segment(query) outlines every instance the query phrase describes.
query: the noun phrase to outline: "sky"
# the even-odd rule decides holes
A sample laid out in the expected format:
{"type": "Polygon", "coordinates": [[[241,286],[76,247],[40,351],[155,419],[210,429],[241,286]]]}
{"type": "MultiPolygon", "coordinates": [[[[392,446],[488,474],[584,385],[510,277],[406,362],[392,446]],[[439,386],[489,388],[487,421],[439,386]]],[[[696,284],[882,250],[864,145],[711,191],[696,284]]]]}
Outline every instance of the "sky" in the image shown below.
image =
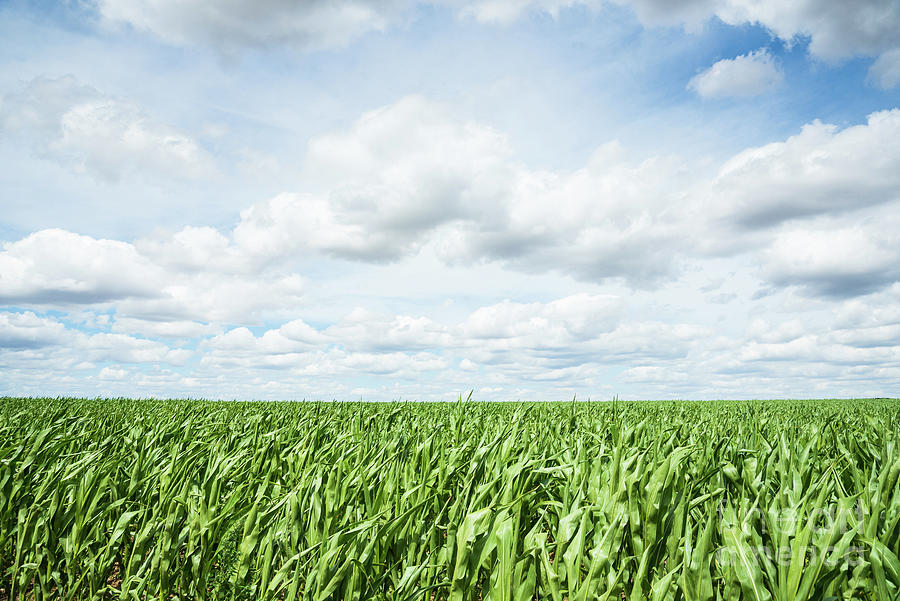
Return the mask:
{"type": "Polygon", "coordinates": [[[65,2],[2,0],[0,18],[0,395],[240,399],[453,400],[462,395],[484,400],[900,397],[900,3],[896,0],[305,0],[69,0],[65,2]]]}

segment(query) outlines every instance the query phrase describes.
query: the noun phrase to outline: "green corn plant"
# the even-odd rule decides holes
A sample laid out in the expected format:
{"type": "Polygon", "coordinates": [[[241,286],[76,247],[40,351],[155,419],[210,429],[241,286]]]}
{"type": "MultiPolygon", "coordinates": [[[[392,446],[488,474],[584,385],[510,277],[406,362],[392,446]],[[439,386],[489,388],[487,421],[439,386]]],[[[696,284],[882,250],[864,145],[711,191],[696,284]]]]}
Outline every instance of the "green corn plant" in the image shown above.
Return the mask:
{"type": "Polygon", "coordinates": [[[0,399],[0,599],[244,600],[407,601],[652,600],[656,601],[900,599],[900,404],[893,400],[799,401],[480,403],[468,398],[452,403],[232,403],[114,399],[0,399]]]}

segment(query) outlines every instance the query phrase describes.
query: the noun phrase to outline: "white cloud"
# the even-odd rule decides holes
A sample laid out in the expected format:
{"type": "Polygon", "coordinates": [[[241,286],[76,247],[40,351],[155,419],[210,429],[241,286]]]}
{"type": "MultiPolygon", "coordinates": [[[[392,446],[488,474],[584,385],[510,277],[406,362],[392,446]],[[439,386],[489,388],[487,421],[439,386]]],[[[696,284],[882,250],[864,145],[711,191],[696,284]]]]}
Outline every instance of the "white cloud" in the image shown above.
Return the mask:
{"type": "Polygon", "coordinates": [[[827,60],[834,60],[857,55],[876,55],[900,45],[900,6],[890,0],[866,0],[850,3],[834,0],[802,0],[798,2],[781,2],[777,0],[768,0],[761,2],[750,0],[725,0],[716,3],[715,14],[727,23],[736,24],[747,22],[757,22],[765,26],[783,40],[790,41],[799,36],[810,36],[810,53],[827,60]]]}
{"type": "Polygon", "coordinates": [[[54,320],[37,316],[32,312],[28,311],[23,313],[0,313],[0,348],[13,349],[20,349],[35,348],[57,344],[65,337],[65,326],[54,320]]]}
{"type": "Polygon", "coordinates": [[[622,375],[623,382],[646,383],[650,382],[655,383],[669,384],[675,382],[685,383],[689,382],[689,377],[687,373],[676,371],[668,367],[654,366],[637,366],[626,369],[622,375]]]}
{"type": "Polygon", "coordinates": [[[547,303],[515,303],[508,301],[476,310],[461,326],[466,337],[475,340],[516,340],[518,345],[534,347],[563,347],[579,341],[594,339],[599,335],[611,331],[620,318],[624,309],[624,302],[620,297],[578,294],[547,303]]]}
{"type": "Polygon", "coordinates": [[[182,320],[151,320],[117,316],[110,324],[112,332],[130,334],[138,334],[146,337],[180,339],[196,339],[220,333],[221,327],[214,323],[204,323],[196,321],[182,320]]]}
{"type": "Polygon", "coordinates": [[[808,329],[808,325],[798,319],[794,319],[778,324],[774,324],[762,318],[756,318],[748,325],[746,335],[749,340],[767,343],[783,343],[792,341],[804,335],[808,329]]]}
{"type": "Polygon", "coordinates": [[[425,234],[447,221],[475,216],[491,198],[485,196],[508,180],[508,149],[504,137],[485,126],[453,120],[443,108],[414,95],[362,116],[349,131],[321,136],[311,140],[303,170],[305,183],[318,192],[301,194],[283,194],[245,210],[234,234],[239,245],[256,254],[275,255],[302,248],[311,248],[342,257],[376,262],[394,260],[418,248],[425,234]]]}
{"type": "Polygon", "coordinates": [[[131,336],[103,332],[91,334],[69,328],[55,318],[39,316],[32,312],[16,313],[0,312],[0,363],[14,369],[29,366],[34,369],[89,369],[97,362],[109,362],[135,364],[142,363],[162,363],[180,366],[192,356],[191,350],[172,348],[158,341],[136,338],[131,336]]]}
{"type": "Polygon", "coordinates": [[[734,97],[749,97],[758,95],[774,89],[784,78],[783,73],[773,57],[764,48],[732,59],[724,59],[717,62],[708,69],[693,77],[687,86],[703,97],[711,98],[734,97]]]}
{"type": "Polygon", "coordinates": [[[748,229],[766,228],[789,219],[850,211],[900,200],[900,109],[872,113],[865,124],[839,129],[835,126],[816,121],[803,127],[800,133],[782,142],[776,142],[740,152],[722,165],[709,193],[712,204],[710,210],[716,217],[748,229]]]}
{"type": "MultiPolygon", "coordinates": [[[[172,237],[169,244],[159,240],[145,245],[151,250],[144,254],[133,244],[120,241],[97,239],[57,229],[39,231],[16,242],[4,243],[0,258],[0,303],[65,308],[76,306],[107,306],[113,302],[120,317],[144,320],[141,324],[127,321],[121,323],[132,332],[167,331],[172,335],[186,328],[185,319],[208,322],[255,322],[268,310],[279,310],[297,303],[303,294],[305,283],[299,274],[274,271],[253,271],[246,261],[209,261],[202,270],[198,261],[204,257],[205,245],[212,238],[205,228],[189,228],[172,237]],[[196,255],[169,253],[170,247],[194,249],[196,255]],[[176,322],[166,325],[148,323],[161,321],[176,322]],[[189,242],[195,234],[199,241],[189,242]]],[[[187,329],[197,331],[197,325],[191,325],[187,329]]]]}
{"type": "Polygon", "coordinates": [[[649,25],[671,25],[686,24],[691,28],[696,28],[713,15],[731,25],[758,23],[789,44],[803,37],[809,38],[809,50],[812,55],[830,61],[856,56],[877,56],[900,46],[900,6],[891,0],[862,0],[855,2],[844,2],[840,0],[802,0],[791,2],[776,0],[690,0],[683,2],[669,2],[665,0],[617,0],[633,6],[641,21],[649,25]]]}
{"type": "Polygon", "coordinates": [[[450,324],[407,315],[377,315],[358,309],[331,326],[318,328],[299,318],[256,335],[242,326],[201,340],[196,352],[113,333],[87,334],[62,327],[55,319],[28,314],[0,314],[0,361],[17,391],[34,390],[102,390],[106,394],[129,394],[129,387],[140,386],[143,394],[193,394],[231,398],[382,398],[454,398],[477,371],[478,397],[500,399],[548,399],[574,394],[604,398],[617,392],[653,398],[728,396],[818,396],[838,394],[842,390],[881,390],[900,376],[900,314],[885,312],[899,292],[892,289],[870,298],[844,302],[831,323],[810,321],[807,316],[779,320],[776,312],[748,323],[744,336],[721,336],[715,329],[694,323],[636,320],[623,311],[621,297],[579,294],[543,303],[500,303],[479,308],[450,324]],[[405,344],[421,334],[441,346],[405,344]],[[172,373],[166,365],[181,365],[184,373],[172,373]],[[44,381],[47,375],[55,376],[55,384],[44,381]],[[387,332],[389,343],[379,342],[387,332]]]}
{"type": "Polygon", "coordinates": [[[134,103],[105,95],[69,76],[55,79],[42,77],[35,78],[18,91],[6,94],[0,107],[0,131],[18,135],[41,156],[45,156],[102,180],[115,182],[127,174],[136,174],[153,179],[176,177],[193,178],[209,174],[213,168],[213,159],[188,135],[155,119],[134,103]]]}
{"type": "Polygon", "coordinates": [[[76,161],[80,161],[79,168],[108,180],[117,180],[125,170],[146,171],[177,175],[200,176],[210,168],[209,160],[193,139],[177,131],[149,120],[137,106],[113,100],[101,100],[71,107],[60,119],[61,135],[48,145],[50,153],[73,157],[76,161]]]}
{"type": "Polygon", "coordinates": [[[0,302],[13,304],[20,302],[42,304],[88,303],[92,304],[133,297],[151,297],[157,295],[159,282],[163,279],[162,270],[142,256],[128,243],[112,240],[100,240],[57,229],[36,232],[17,242],[3,244],[3,250],[0,254],[0,302]]]}
{"type": "Polygon", "coordinates": [[[313,350],[318,346],[327,346],[334,341],[327,336],[308,325],[303,320],[297,319],[284,324],[276,329],[268,330],[258,338],[246,327],[239,327],[218,335],[209,340],[207,345],[211,348],[221,351],[245,351],[254,354],[268,354],[272,355],[291,354],[313,350]]]}
{"type": "MultiPolygon", "coordinates": [[[[900,201],[900,109],[872,113],[865,124],[844,128],[813,121],[787,140],[744,150],[722,164],[713,180],[705,181],[675,157],[654,157],[637,164],[625,162],[617,142],[600,147],[584,167],[570,172],[528,169],[511,157],[504,136],[489,128],[455,119],[441,107],[414,96],[365,115],[348,132],[318,138],[311,143],[305,181],[315,191],[281,195],[246,210],[233,233],[234,247],[216,237],[217,256],[227,257],[226,247],[261,261],[276,261],[313,251],[365,262],[396,261],[419,252],[427,243],[442,261],[451,264],[494,261],[518,271],[568,273],[583,281],[603,282],[618,277],[639,288],[672,278],[692,260],[707,253],[728,255],[765,248],[773,242],[778,224],[876,208],[900,201]]],[[[785,269],[772,267],[768,277],[781,285],[790,280],[785,269]]],[[[886,270],[879,282],[888,285],[895,274],[886,270]]],[[[859,224],[867,232],[874,224],[859,224]]]]}
{"type": "Polygon", "coordinates": [[[424,317],[379,314],[358,307],[331,326],[318,330],[301,320],[295,320],[256,336],[247,328],[234,328],[209,340],[206,346],[217,351],[247,357],[259,354],[274,355],[294,355],[339,349],[355,356],[390,355],[400,352],[417,354],[447,351],[470,351],[550,350],[567,353],[569,348],[580,343],[592,343],[615,330],[623,309],[622,299],[614,296],[578,294],[546,303],[514,303],[507,301],[475,310],[465,320],[453,325],[446,325],[424,317]]]}
{"type": "Polygon", "coordinates": [[[831,338],[837,343],[850,346],[867,347],[896,347],[900,346],[900,325],[895,324],[862,329],[837,331],[832,333],[831,338]]]}
{"type": "Polygon", "coordinates": [[[676,2],[671,2],[664,0],[612,0],[617,4],[629,6],[633,8],[639,20],[644,24],[650,26],[671,26],[684,25],[691,31],[696,30],[715,13],[717,6],[725,4],[716,0],[684,0],[676,2]]]}
{"type": "Polygon", "coordinates": [[[114,368],[108,366],[101,369],[97,377],[102,380],[123,380],[131,375],[129,371],[124,369],[114,368]]]}
{"type": "Polygon", "coordinates": [[[836,312],[834,322],[837,329],[876,328],[884,326],[892,326],[900,324],[900,285],[896,284],[891,288],[878,295],[871,296],[866,299],[853,299],[844,302],[836,312]]]}
{"type": "Polygon", "coordinates": [[[881,292],[845,301],[835,310],[829,337],[830,341],[849,346],[872,347],[891,346],[900,348],[900,284],[895,284],[881,292]]]}
{"type": "Polygon", "coordinates": [[[454,345],[453,337],[445,326],[425,317],[397,316],[380,314],[360,308],[356,308],[340,322],[327,328],[324,334],[334,341],[340,341],[348,349],[366,351],[421,350],[437,350],[454,345]]]}
{"type": "Polygon", "coordinates": [[[129,24],[136,29],[150,32],[166,42],[177,44],[209,44],[226,53],[233,53],[248,47],[266,47],[280,45],[291,45],[301,48],[322,48],[342,45],[367,32],[380,31],[400,21],[411,6],[412,2],[387,0],[382,2],[363,0],[308,0],[301,2],[286,0],[269,0],[265,2],[234,1],[210,3],[199,0],[180,1],[168,0],[96,0],[97,8],[107,22],[129,24]]]}
{"type": "Polygon", "coordinates": [[[237,328],[204,342],[202,365],[217,369],[232,367],[251,369],[275,369],[288,371],[297,375],[318,377],[342,375],[347,376],[361,373],[403,378],[414,378],[422,372],[445,369],[448,365],[447,361],[434,353],[416,352],[409,349],[405,352],[384,350],[380,352],[353,351],[344,349],[358,346],[352,337],[339,339],[327,334],[309,329],[309,340],[295,340],[285,336],[284,327],[267,331],[257,338],[246,328],[237,328]]]}
{"type": "MultiPolygon", "coordinates": [[[[175,337],[215,332],[219,324],[260,324],[266,315],[290,317],[304,297],[307,282],[296,270],[296,261],[322,254],[371,263],[398,261],[427,249],[448,265],[491,261],[518,271],[563,273],[588,282],[624,281],[639,289],[667,281],[708,254],[760,253],[761,277],[776,288],[797,285],[807,293],[850,297],[890,286],[900,275],[889,266],[896,256],[891,216],[900,182],[900,109],[871,114],[866,124],[842,129],[816,122],[786,140],[743,151],[724,163],[712,181],[704,181],[677,158],[655,157],[636,164],[624,160],[618,143],[601,146],[582,169],[549,172],[525,167],[512,157],[505,136],[490,128],[455,118],[445,109],[416,96],[366,114],[347,130],[313,139],[303,171],[307,192],[283,194],[247,209],[231,233],[209,227],[188,227],[131,242],[94,239],[61,230],[44,230],[4,246],[0,256],[0,301],[29,306],[116,305],[116,331],[175,337]],[[855,222],[829,222],[849,212],[855,222]],[[872,218],[872,211],[885,211],[887,216],[872,218]]],[[[439,329],[426,322],[391,323],[374,314],[360,319],[381,324],[380,344],[397,347],[437,347],[445,342],[439,329]]],[[[560,324],[566,320],[557,314],[548,320],[560,324]]],[[[348,320],[341,328],[359,328],[348,320]]],[[[516,328],[529,322],[516,318],[516,328]]]]}
{"type": "Polygon", "coordinates": [[[483,371],[487,382],[502,381],[514,378],[520,381],[593,381],[598,366],[634,361],[666,360],[686,356],[697,339],[709,334],[707,329],[689,324],[668,324],[660,322],[625,322],[622,298],[606,295],[577,294],[544,303],[515,303],[507,301],[477,309],[455,324],[444,324],[422,317],[403,315],[379,315],[359,308],[329,327],[318,330],[299,320],[255,336],[248,328],[236,328],[202,342],[204,366],[220,368],[277,369],[300,376],[321,377],[362,373],[395,378],[421,379],[425,373],[438,372],[451,383],[456,365],[461,372],[483,371]],[[290,337],[290,330],[300,330],[300,339],[290,337]]]}
{"type": "Polygon", "coordinates": [[[460,361],[459,366],[461,370],[469,372],[473,372],[478,370],[478,365],[472,361],[464,358],[460,361]]]}
{"type": "MultiPolygon", "coordinates": [[[[856,56],[879,57],[871,71],[872,80],[881,87],[892,88],[900,81],[897,54],[900,50],[900,5],[890,0],[861,0],[853,3],[840,0],[802,0],[790,2],[779,0],[683,0],[676,2],[665,0],[610,0],[615,3],[633,7],[641,23],[650,26],[684,25],[689,31],[698,31],[706,21],[715,16],[729,25],[760,24],[789,46],[802,38],[809,38],[809,52],[815,57],[832,62],[856,56]]],[[[751,96],[766,90],[780,82],[783,76],[776,66],[764,57],[752,57],[746,57],[720,61],[721,74],[707,72],[708,77],[696,83],[699,93],[705,96],[734,95],[751,96]]],[[[591,0],[477,0],[463,3],[461,13],[479,21],[508,25],[531,11],[542,11],[555,16],[562,9],[578,5],[601,10],[606,2],[591,0]]]]}
{"type": "Polygon", "coordinates": [[[84,354],[87,359],[94,362],[107,361],[112,361],[124,363],[152,363],[163,362],[175,365],[179,365],[183,363],[192,355],[191,351],[184,349],[172,349],[162,343],[152,340],[140,339],[121,334],[99,333],[89,336],[81,335],[77,336],[77,346],[84,354]]]}
{"type": "Polygon", "coordinates": [[[175,272],[170,280],[161,284],[158,295],[154,298],[142,299],[128,299],[117,303],[117,310],[128,316],[154,320],[196,320],[223,323],[259,323],[268,312],[280,313],[300,302],[305,291],[305,280],[298,274],[280,274],[276,272],[266,272],[255,275],[233,274],[212,271],[194,275],[175,272]]]}
{"type": "Polygon", "coordinates": [[[241,271],[251,268],[247,258],[239,254],[227,237],[214,228],[188,226],[174,233],[161,232],[155,236],[140,239],[135,242],[136,249],[143,255],[170,268],[193,273],[212,270],[241,271]]]}
{"type": "Polygon", "coordinates": [[[796,285],[810,288],[815,293],[840,297],[853,296],[870,293],[900,280],[900,238],[895,231],[883,233],[856,227],[846,227],[830,230],[791,229],[778,236],[774,242],[763,254],[766,261],[766,274],[769,280],[780,286],[796,285]]]}
{"type": "Polygon", "coordinates": [[[896,87],[900,82],[900,48],[896,48],[883,54],[874,62],[869,71],[869,80],[878,86],[884,89],[890,89],[896,87]]]}
{"type": "MultiPolygon", "coordinates": [[[[9,167],[1,178],[12,212],[33,216],[0,225],[11,240],[0,248],[0,382],[2,392],[232,395],[242,397],[339,396],[456,398],[457,388],[481,385],[494,398],[537,398],[622,392],[650,396],[838,391],[895,391],[900,378],[898,327],[900,243],[900,111],[876,112],[858,126],[858,101],[827,106],[830,121],[775,135],[797,111],[778,111],[758,130],[754,113],[709,112],[695,131],[696,102],[660,109],[645,78],[655,76],[660,43],[683,56],[715,37],[689,38],[676,31],[637,32],[629,16],[595,2],[595,16],[565,0],[460,0],[435,7],[418,3],[251,4],[235,0],[213,6],[156,1],[98,4],[107,23],[125,23],[175,44],[212,45],[224,54],[262,47],[329,48],[418,19],[427,30],[380,40],[371,35],[361,47],[297,57],[281,52],[252,57],[216,77],[208,53],[188,51],[183,62],[137,83],[133,65],[159,65],[184,51],[115,35],[63,32],[43,58],[9,59],[0,120],[9,167]],[[456,31],[481,41],[492,34],[477,23],[506,23],[525,18],[530,22],[488,44],[489,61],[462,79],[441,38],[456,31]],[[703,153],[704,126],[724,133],[714,147],[740,148],[742,135],[769,142],[722,160],[632,152],[636,143],[676,146],[670,126],[683,129],[690,152],[703,153]],[[571,88],[538,85],[515,105],[502,102],[516,83],[494,82],[495,71],[534,81],[563,58],[571,69],[550,78],[571,88]],[[389,89],[431,90],[447,105],[413,95],[345,122],[346,115],[389,89]],[[11,78],[80,69],[103,63],[101,92],[72,78],[40,78],[10,86],[11,78]],[[559,126],[577,122],[583,130],[547,135],[552,125],[501,132],[494,125],[541,120],[545,109],[562,115],[559,126]],[[567,36],[546,38],[546,64],[507,45],[538,30],[567,36]],[[39,179],[48,167],[29,153],[122,185],[108,186],[55,169],[59,184],[39,179]],[[170,107],[166,110],[109,94],[134,84],[170,107]],[[612,74],[636,78],[616,100],[596,91],[612,74]],[[622,36],[643,45],[624,62],[604,68],[622,36]],[[88,226],[34,230],[64,221],[53,208],[85,213],[88,226]],[[423,53],[381,70],[371,62],[424,43],[423,53]],[[165,202],[185,208],[165,219],[170,231],[151,230],[165,202]],[[221,165],[203,185],[178,179],[206,174],[214,150],[221,165]],[[630,150],[613,140],[585,159],[585,144],[609,140],[622,131],[630,150]],[[174,173],[176,183],[164,191],[144,185],[174,173]],[[586,42],[591,65],[567,60],[586,42]],[[112,47],[124,52],[108,61],[87,61],[112,47]],[[136,208],[146,217],[140,225],[120,218],[136,208]],[[437,55],[451,62],[428,73],[437,55]],[[584,39],[602,28],[604,44],[584,39]],[[240,169],[264,170],[250,181],[240,169]]],[[[731,23],[759,22],[788,44],[809,40],[812,58],[879,56],[870,70],[871,85],[888,88],[896,83],[892,12],[868,2],[849,8],[828,2],[780,4],[709,0],[666,2],[633,2],[645,23],[700,24],[716,13],[731,23]]],[[[759,51],[717,64],[697,92],[754,94],[778,83],[778,59],[759,51]]],[[[799,87],[840,74],[815,63],[799,87]]],[[[811,92],[784,86],[785,102],[811,92]]],[[[843,74],[860,72],[856,61],[843,74]]]]}
{"type": "Polygon", "coordinates": [[[363,115],[349,131],[315,138],[310,144],[303,179],[313,191],[281,195],[245,210],[234,232],[235,243],[250,254],[263,258],[296,254],[308,249],[366,262],[390,262],[417,252],[428,239],[437,240],[438,251],[446,262],[498,260],[520,270],[560,270],[591,281],[621,276],[635,282],[654,280],[673,269],[673,248],[681,245],[677,221],[678,186],[689,174],[677,158],[655,157],[636,165],[626,163],[616,142],[601,146],[586,166],[568,174],[527,169],[510,156],[507,139],[489,127],[456,119],[444,108],[418,97],[407,97],[394,104],[363,115]]]}
{"type": "MultiPolygon", "coordinates": [[[[580,6],[601,10],[607,2],[598,0],[391,0],[384,2],[357,0],[291,2],[287,0],[271,0],[263,3],[240,0],[211,4],[197,0],[182,2],[167,0],[95,0],[98,11],[105,22],[112,24],[124,23],[173,44],[200,44],[212,46],[225,54],[233,54],[246,49],[288,45],[303,49],[325,48],[343,45],[367,33],[382,31],[410,22],[421,7],[448,6],[464,18],[474,18],[477,22],[507,25],[532,12],[541,12],[555,16],[563,9],[580,6]]],[[[683,25],[694,31],[712,16],[732,25],[758,23],[788,44],[805,37],[810,40],[809,50],[814,56],[830,61],[856,56],[877,56],[900,49],[900,7],[890,0],[863,0],[850,3],[839,0],[801,0],[794,2],[775,0],[690,0],[675,2],[660,0],[610,0],[632,7],[641,21],[648,26],[683,25]]]]}
{"type": "Polygon", "coordinates": [[[541,12],[546,13],[556,18],[561,10],[583,4],[598,6],[602,3],[598,1],[570,0],[476,0],[462,2],[458,13],[464,17],[470,17],[481,23],[493,23],[503,25],[509,25],[531,12],[541,12]]]}
{"type": "Polygon", "coordinates": [[[830,343],[823,336],[807,335],[786,343],[748,343],[739,352],[740,360],[745,363],[762,362],[778,363],[791,362],[798,364],[811,363],[823,363],[835,366],[852,365],[865,365],[871,367],[880,364],[896,363],[896,348],[886,346],[878,347],[854,346],[830,343]]]}
{"type": "Polygon", "coordinates": [[[629,164],[606,149],[600,149],[598,156],[585,167],[569,173],[519,170],[507,189],[489,205],[493,209],[477,219],[457,221],[439,235],[441,254],[448,261],[498,260],[515,269],[538,272],[555,270],[587,281],[601,281],[612,278],[624,278],[634,285],[644,285],[672,274],[677,268],[677,257],[691,242],[679,235],[686,215],[682,195],[688,175],[679,160],[668,157],[654,157],[636,165],[629,164]]]}
{"type": "Polygon", "coordinates": [[[211,4],[196,0],[178,2],[173,0],[94,0],[100,15],[109,24],[127,24],[138,30],[148,32],[168,43],[182,45],[202,44],[211,46],[228,56],[250,48],[264,48],[278,46],[290,46],[303,50],[331,48],[345,45],[366,34],[383,31],[410,22],[419,8],[448,7],[463,18],[472,18],[478,22],[509,25],[528,13],[541,12],[556,17],[561,10],[582,4],[600,6],[602,2],[595,0],[500,0],[308,0],[304,2],[281,0],[254,2],[236,0],[211,4]]]}
{"type": "Polygon", "coordinates": [[[398,352],[390,353],[345,353],[341,351],[333,351],[322,364],[305,373],[339,373],[348,374],[362,371],[367,373],[415,380],[423,376],[423,372],[431,372],[445,370],[449,365],[448,360],[430,353],[415,353],[411,354],[398,352]]]}
{"type": "MultiPolygon", "coordinates": [[[[456,119],[445,109],[416,96],[366,114],[348,130],[313,139],[303,169],[306,192],[282,194],[247,209],[231,233],[208,227],[188,227],[131,242],[94,239],[61,230],[44,230],[4,246],[0,256],[0,301],[52,305],[116,303],[119,318],[142,321],[119,323],[128,332],[198,332],[217,323],[258,323],[264,312],[284,314],[303,297],[306,284],[294,261],[319,254],[373,263],[402,260],[426,247],[446,264],[495,262],[518,271],[563,273],[591,283],[619,279],[641,288],[670,279],[706,253],[729,254],[766,250],[764,278],[779,287],[796,283],[813,292],[837,295],[863,294],[891,284],[898,274],[886,267],[894,256],[894,238],[880,229],[890,218],[870,219],[872,209],[889,211],[900,187],[900,109],[871,114],[867,123],[842,129],[815,122],[785,141],[743,151],[724,163],[712,181],[704,181],[677,158],[655,157],[636,164],[625,161],[616,142],[600,147],[584,167],[569,172],[528,169],[512,157],[505,136],[488,127],[456,119]],[[803,240],[804,220],[833,218],[846,212],[854,215],[857,240],[872,246],[867,267],[848,264],[855,253],[837,252],[828,265],[790,246],[789,240],[803,240]],[[800,234],[775,229],[781,224],[792,224],[800,234]]],[[[384,324],[384,344],[431,344],[426,324],[384,324]],[[395,338],[404,328],[416,334],[395,338]]],[[[829,245],[826,233],[814,248],[856,248],[855,244],[829,245]]],[[[831,222],[813,226],[830,232],[841,228],[831,222]]]]}

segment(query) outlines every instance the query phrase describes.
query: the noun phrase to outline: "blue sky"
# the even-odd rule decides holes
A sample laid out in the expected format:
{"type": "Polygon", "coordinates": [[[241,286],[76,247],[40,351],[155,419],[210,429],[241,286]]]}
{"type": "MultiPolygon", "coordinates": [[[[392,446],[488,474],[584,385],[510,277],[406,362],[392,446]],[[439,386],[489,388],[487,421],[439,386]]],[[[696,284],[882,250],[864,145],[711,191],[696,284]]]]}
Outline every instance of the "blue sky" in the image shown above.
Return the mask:
{"type": "Polygon", "coordinates": [[[804,2],[479,0],[222,3],[126,0],[44,3],[17,1],[0,4],[0,376],[0,394],[158,396],[225,398],[448,399],[472,388],[483,399],[630,398],[900,396],[900,11],[897,1],[804,2]]]}

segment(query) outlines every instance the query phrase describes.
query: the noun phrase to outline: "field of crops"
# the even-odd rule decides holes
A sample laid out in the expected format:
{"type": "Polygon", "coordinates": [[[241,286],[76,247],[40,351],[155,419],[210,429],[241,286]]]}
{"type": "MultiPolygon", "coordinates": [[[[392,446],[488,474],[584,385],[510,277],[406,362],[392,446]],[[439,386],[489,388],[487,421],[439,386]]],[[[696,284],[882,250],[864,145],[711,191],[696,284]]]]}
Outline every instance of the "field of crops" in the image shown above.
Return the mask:
{"type": "Polygon", "coordinates": [[[897,599],[900,595],[900,402],[890,400],[673,403],[443,403],[439,404],[225,403],[178,401],[0,399],[0,599],[208,599],[587,600],[592,599],[715,600],[897,599]]]}

